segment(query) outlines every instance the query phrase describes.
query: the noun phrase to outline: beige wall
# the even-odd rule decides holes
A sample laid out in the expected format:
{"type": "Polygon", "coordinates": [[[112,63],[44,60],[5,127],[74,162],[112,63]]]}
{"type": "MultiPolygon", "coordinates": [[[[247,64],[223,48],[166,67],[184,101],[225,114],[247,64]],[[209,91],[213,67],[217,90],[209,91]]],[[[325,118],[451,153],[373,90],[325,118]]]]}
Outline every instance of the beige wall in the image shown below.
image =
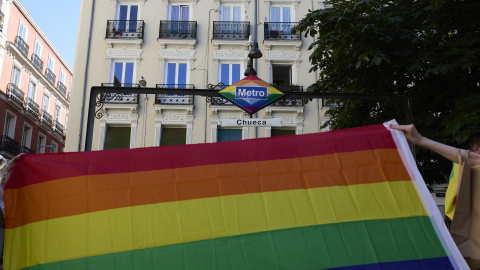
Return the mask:
{"type": "MultiPolygon", "coordinates": [[[[168,1],[141,0],[133,1],[94,1],[94,9],[92,13],[92,0],[82,1],[75,64],[76,75],[72,87],[72,100],[84,100],[85,104],[74,102],[70,105],[69,130],[66,147],[66,151],[76,151],[84,149],[87,114],[90,87],[109,82],[111,66],[115,59],[123,59],[136,62],[134,82],[144,76],[148,83],[147,87],[152,87],[163,82],[165,62],[194,55],[192,59],[184,59],[189,68],[189,83],[194,84],[196,89],[205,89],[209,83],[217,84],[218,61],[234,61],[243,64],[247,63],[245,42],[228,42],[214,46],[212,39],[212,24],[219,19],[219,2],[211,1],[174,1],[191,6],[191,19],[197,22],[197,41],[195,45],[187,44],[186,40],[177,40],[181,43],[161,45],[157,39],[159,34],[159,21],[167,19],[168,1]],[[123,3],[138,3],[140,9],[138,19],[145,21],[145,33],[142,45],[128,43],[108,45],[105,38],[107,20],[114,20],[116,8],[123,3]],[[140,57],[131,58],[133,54],[140,57]],[[114,55],[114,59],[109,58],[114,55]]],[[[160,109],[154,106],[154,96],[141,95],[139,108],[128,107],[106,109],[102,120],[96,120],[93,141],[93,149],[101,149],[103,128],[112,125],[131,124],[137,128],[131,145],[137,147],[154,146],[158,138],[158,127],[160,122],[165,126],[179,124],[189,125],[193,124],[192,143],[212,142],[212,134],[215,130],[211,123],[216,121],[216,116],[247,117],[241,111],[229,106],[212,106],[206,102],[204,97],[196,97],[193,110],[184,106],[166,106],[160,109]],[[165,121],[165,115],[170,116],[169,121],[165,121]]],[[[292,1],[258,1],[258,32],[257,41],[264,56],[257,61],[257,76],[265,81],[270,82],[272,64],[290,64],[294,66],[293,82],[305,88],[317,80],[315,74],[308,72],[311,66],[307,60],[310,53],[306,50],[313,39],[302,37],[302,42],[279,41],[271,45],[263,41],[263,23],[269,20],[269,5],[292,6],[294,17],[293,21],[298,22],[311,9],[319,8],[321,3],[313,1],[296,2],[292,1]]],[[[298,133],[308,133],[321,131],[320,126],[324,122],[321,102],[311,101],[305,107],[275,108],[269,107],[257,113],[256,117],[284,117],[285,128],[296,129],[298,133]]],[[[243,5],[245,20],[250,22],[250,33],[254,34],[254,1],[220,1],[223,4],[243,5]]],[[[244,138],[265,137],[266,132],[265,128],[247,128],[244,138]]]]}

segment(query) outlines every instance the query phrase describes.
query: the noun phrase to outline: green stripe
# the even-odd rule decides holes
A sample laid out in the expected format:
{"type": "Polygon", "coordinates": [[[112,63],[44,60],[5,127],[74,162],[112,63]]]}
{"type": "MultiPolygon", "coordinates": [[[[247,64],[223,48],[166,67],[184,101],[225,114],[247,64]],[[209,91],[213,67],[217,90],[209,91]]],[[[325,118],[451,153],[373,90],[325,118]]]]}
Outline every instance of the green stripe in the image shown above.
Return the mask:
{"type": "Polygon", "coordinates": [[[432,226],[429,218],[425,216],[395,219],[351,222],[305,227],[250,234],[140,250],[91,257],[47,264],[40,266],[34,266],[25,269],[67,269],[72,270],[83,269],[170,269],[319,269],[376,263],[445,257],[446,254],[432,226]]]}

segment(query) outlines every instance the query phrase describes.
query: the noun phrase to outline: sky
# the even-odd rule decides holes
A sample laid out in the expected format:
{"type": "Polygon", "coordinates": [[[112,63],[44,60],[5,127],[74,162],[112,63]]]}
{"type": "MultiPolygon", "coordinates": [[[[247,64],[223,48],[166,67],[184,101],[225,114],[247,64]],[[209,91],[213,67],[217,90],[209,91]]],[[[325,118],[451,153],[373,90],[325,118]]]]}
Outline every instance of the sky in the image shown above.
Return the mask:
{"type": "Polygon", "coordinates": [[[51,42],[67,62],[72,69],[73,69],[79,18],[81,0],[19,0],[31,16],[46,35],[51,42]]]}

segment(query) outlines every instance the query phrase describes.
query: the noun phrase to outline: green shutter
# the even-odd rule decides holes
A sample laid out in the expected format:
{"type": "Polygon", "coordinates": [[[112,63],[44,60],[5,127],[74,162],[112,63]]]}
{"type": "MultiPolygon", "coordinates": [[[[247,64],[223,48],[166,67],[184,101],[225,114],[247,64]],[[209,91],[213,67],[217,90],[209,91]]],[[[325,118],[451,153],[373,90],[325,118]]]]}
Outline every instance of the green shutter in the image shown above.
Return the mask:
{"type": "Polygon", "coordinates": [[[186,144],[186,128],[162,128],[162,132],[160,145],[162,146],[177,145],[182,145],[186,144]]]}
{"type": "Polygon", "coordinates": [[[130,138],[131,128],[129,127],[108,127],[107,129],[107,133],[105,137],[104,150],[119,149],[129,149],[130,147],[130,138]]]}
{"type": "Polygon", "coordinates": [[[295,130],[291,130],[277,129],[272,129],[271,132],[271,137],[279,136],[292,135],[296,135],[295,130]]]}
{"type": "Polygon", "coordinates": [[[240,129],[218,129],[218,137],[217,141],[220,142],[227,141],[242,140],[242,130],[240,129]]]}

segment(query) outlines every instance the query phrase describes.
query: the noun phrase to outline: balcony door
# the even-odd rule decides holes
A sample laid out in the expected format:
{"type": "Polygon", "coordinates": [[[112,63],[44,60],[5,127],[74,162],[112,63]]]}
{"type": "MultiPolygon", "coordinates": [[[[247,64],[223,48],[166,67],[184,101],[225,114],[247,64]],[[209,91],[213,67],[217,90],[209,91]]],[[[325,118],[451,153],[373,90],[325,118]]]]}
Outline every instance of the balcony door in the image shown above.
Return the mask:
{"type": "Polygon", "coordinates": [[[284,7],[270,7],[270,21],[273,24],[269,24],[269,29],[270,33],[269,33],[272,38],[276,38],[279,35],[285,35],[285,39],[288,39],[289,35],[291,35],[291,28],[290,24],[292,15],[292,8],[288,6],[287,7],[283,6],[284,7]]]}
{"type": "Polygon", "coordinates": [[[224,63],[220,65],[220,74],[219,79],[220,77],[220,82],[224,83],[226,85],[231,85],[235,83],[241,79],[242,77],[241,65],[239,64],[226,64],[224,63]]]}
{"type": "Polygon", "coordinates": [[[30,81],[29,84],[28,95],[28,99],[35,101],[33,100],[35,100],[36,88],[36,84],[34,82],[30,81]]]}
{"type": "Polygon", "coordinates": [[[20,78],[20,69],[16,68],[18,67],[13,67],[12,72],[11,83],[12,83],[17,86],[19,86],[20,78]]]}
{"type": "Polygon", "coordinates": [[[241,9],[243,9],[239,6],[228,6],[222,5],[220,12],[220,21],[236,21],[234,22],[242,21],[242,16],[241,9]]]}
{"type": "Polygon", "coordinates": [[[34,55],[39,56],[37,57],[41,58],[42,44],[37,41],[35,41],[34,51],[34,55]]]}
{"type": "Polygon", "coordinates": [[[134,78],[134,63],[132,62],[115,62],[113,66],[113,73],[112,80],[114,81],[110,81],[116,86],[131,87],[133,86],[134,78]]]}
{"type": "Polygon", "coordinates": [[[137,31],[138,9],[138,5],[120,5],[118,13],[117,20],[120,20],[118,28],[118,31],[125,32],[135,32],[137,31]]]}
{"type": "Polygon", "coordinates": [[[169,19],[170,21],[179,22],[177,23],[172,23],[171,26],[170,32],[174,34],[187,34],[189,33],[188,28],[189,23],[187,23],[190,19],[190,6],[186,5],[171,5],[170,8],[169,19]]]}
{"type": "Polygon", "coordinates": [[[27,29],[25,25],[21,23],[20,22],[19,27],[18,36],[22,38],[24,42],[25,41],[26,42],[27,33],[27,29]]]}

